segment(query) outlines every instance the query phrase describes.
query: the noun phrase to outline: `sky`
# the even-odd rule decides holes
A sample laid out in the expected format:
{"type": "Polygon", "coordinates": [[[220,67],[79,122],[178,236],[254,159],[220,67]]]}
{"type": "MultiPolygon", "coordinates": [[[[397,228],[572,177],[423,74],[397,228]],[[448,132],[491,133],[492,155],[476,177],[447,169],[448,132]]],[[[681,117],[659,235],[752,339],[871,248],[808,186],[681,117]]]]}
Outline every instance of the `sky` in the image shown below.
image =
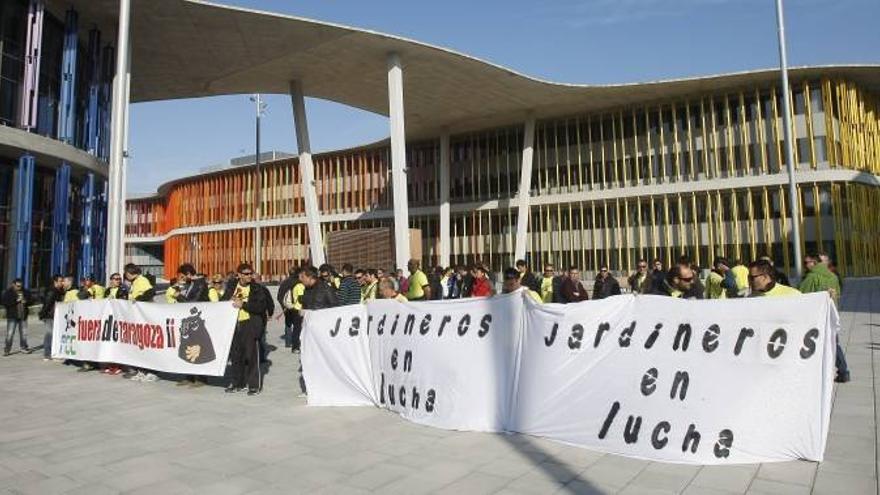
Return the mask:
{"type": "MultiPolygon", "coordinates": [[[[541,2],[514,0],[446,0],[440,3],[408,0],[213,0],[220,3],[292,15],[380,31],[450,48],[539,78],[566,83],[600,84],[627,83],[778,67],[775,0],[554,0],[541,2]]],[[[254,106],[247,94],[166,102],[139,103],[131,106],[128,193],[153,193],[160,184],[255,151],[254,106]]],[[[786,0],[785,13],[789,65],[880,63],[880,0],[786,0]]],[[[345,148],[371,142],[388,137],[388,118],[323,100],[306,99],[313,152],[345,148]]],[[[268,110],[262,121],[262,150],[296,151],[290,100],[286,95],[267,95],[268,110]]]]}

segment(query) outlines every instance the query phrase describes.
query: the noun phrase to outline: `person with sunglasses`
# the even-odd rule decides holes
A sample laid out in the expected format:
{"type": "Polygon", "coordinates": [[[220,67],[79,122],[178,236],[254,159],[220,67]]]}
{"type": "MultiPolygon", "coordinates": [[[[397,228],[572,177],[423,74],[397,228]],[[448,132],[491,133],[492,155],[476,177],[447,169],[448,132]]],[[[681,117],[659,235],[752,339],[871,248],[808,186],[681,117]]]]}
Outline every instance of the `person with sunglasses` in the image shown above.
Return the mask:
{"type": "Polygon", "coordinates": [[[687,260],[681,260],[670,269],[660,288],[651,293],[653,294],[685,299],[704,299],[704,290],[696,275],[696,272],[687,260]]]}
{"type": "Polygon", "coordinates": [[[267,291],[254,281],[254,273],[250,264],[242,263],[238,268],[238,281],[231,299],[233,306],[238,309],[238,320],[233,338],[232,347],[230,354],[232,380],[225,390],[228,394],[243,391],[247,386],[247,395],[252,396],[260,393],[262,386],[262,381],[260,359],[260,344],[265,326],[268,304],[266,299],[267,291]]]}
{"type": "Polygon", "coordinates": [[[649,279],[647,259],[640,259],[637,264],[637,271],[628,277],[627,282],[631,293],[644,293],[646,289],[646,281],[649,279]]]}
{"type": "Polygon", "coordinates": [[[594,284],[593,299],[603,299],[612,296],[621,294],[621,291],[619,283],[615,277],[610,274],[608,267],[603,265],[600,269],[594,284]]]}
{"type": "Polygon", "coordinates": [[[128,298],[127,290],[125,288],[122,284],[122,276],[118,273],[113,273],[110,277],[106,291],[106,297],[109,299],[121,299],[123,300],[128,298]]]}
{"type": "Polygon", "coordinates": [[[222,300],[225,292],[225,280],[221,274],[215,274],[212,278],[209,288],[208,293],[208,298],[209,302],[218,302],[222,300]]]}

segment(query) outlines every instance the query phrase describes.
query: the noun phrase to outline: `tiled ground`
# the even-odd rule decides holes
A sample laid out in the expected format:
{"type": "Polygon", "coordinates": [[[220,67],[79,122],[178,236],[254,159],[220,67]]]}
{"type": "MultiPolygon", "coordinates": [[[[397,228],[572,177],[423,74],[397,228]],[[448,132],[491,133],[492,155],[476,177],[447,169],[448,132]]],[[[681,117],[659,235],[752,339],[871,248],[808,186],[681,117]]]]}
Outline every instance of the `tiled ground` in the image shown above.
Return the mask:
{"type": "MultiPolygon", "coordinates": [[[[876,420],[877,386],[873,369],[880,359],[880,321],[880,280],[849,281],[842,306],[844,336],[854,381],[837,388],[825,463],[798,462],[734,467],[693,467],[646,462],[564,446],[525,436],[452,432],[414,425],[385,412],[370,408],[308,408],[296,395],[296,358],[281,349],[275,352],[265,392],[259,397],[228,396],[214,386],[194,390],[177,386],[171,381],[143,384],[76,370],[59,364],[43,362],[37,353],[0,359],[0,493],[83,493],[92,495],[126,492],[157,494],[186,493],[403,493],[441,492],[458,495],[476,493],[658,493],[877,494],[876,420]]],[[[31,327],[32,343],[41,340],[42,327],[37,322],[31,327]]],[[[271,334],[277,338],[281,327],[274,322],[271,334]]]]}

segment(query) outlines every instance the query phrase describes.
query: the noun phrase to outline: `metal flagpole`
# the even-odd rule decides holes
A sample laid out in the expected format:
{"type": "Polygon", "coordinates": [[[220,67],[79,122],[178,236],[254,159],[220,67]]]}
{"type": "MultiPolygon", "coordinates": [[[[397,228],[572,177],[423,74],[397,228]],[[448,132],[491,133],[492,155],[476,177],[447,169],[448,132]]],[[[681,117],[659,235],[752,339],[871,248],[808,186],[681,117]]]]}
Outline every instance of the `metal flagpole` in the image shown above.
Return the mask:
{"type": "Polygon", "coordinates": [[[802,279],[802,260],[799,204],[795,176],[793,152],[793,136],[791,120],[791,110],[790,91],[788,77],[786,46],[784,28],[783,5],[782,0],[776,0],[776,7],[781,78],[781,84],[783,96],[783,122],[785,138],[785,150],[789,184],[788,183],[790,209],[791,213],[792,237],[794,245],[794,275],[797,280],[802,279]]]}

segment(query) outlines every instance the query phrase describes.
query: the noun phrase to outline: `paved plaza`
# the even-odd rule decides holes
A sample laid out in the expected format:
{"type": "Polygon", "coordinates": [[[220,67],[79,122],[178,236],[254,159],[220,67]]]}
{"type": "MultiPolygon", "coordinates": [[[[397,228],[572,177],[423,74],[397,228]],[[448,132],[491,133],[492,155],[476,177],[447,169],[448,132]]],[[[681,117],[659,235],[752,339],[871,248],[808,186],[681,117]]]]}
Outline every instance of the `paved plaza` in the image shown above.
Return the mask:
{"type": "MultiPolygon", "coordinates": [[[[476,493],[622,493],[877,494],[877,442],[875,365],[880,365],[880,279],[848,281],[841,310],[844,343],[852,370],[853,382],[836,387],[830,435],[824,463],[796,462],[726,467],[700,467],[647,462],[570,447],[528,436],[447,431],[411,424],[390,413],[374,408],[310,408],[297,395],[297,356],[287,353],[278,339],[282,325],[272,322],[270,343],[277,345],[262,396],[225,395],[220,380],[198,389],[177,386],[172,378],[155,383],[137,383],[42,360],[41,354],[15,354],[0,361],[0,493],[81,493],[85,494],[122,493],[172,494],[177,493],[448,493],[458,495],[476,493]]],[[[42,341],[43,325],[31,322],[32,345],[42,341]]]]}

